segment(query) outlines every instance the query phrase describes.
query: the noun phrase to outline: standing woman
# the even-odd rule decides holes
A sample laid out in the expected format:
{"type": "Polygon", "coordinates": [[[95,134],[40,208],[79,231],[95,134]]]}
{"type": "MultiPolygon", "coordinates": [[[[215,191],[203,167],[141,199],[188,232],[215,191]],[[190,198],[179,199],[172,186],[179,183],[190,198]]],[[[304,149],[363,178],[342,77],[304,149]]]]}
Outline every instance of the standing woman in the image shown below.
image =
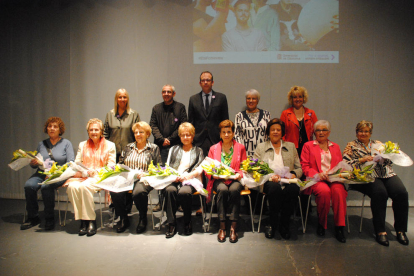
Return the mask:
{"type": "MultiPolygon", "coordinates": [[[[283,142],[281,138],[284,134],[284,123],[280,119],[276,118],[267,123],[266,134],[270,137],[270,141],[267,141],[258,145],[255,153],[253,157],[269,163],[269,167],[274,170],[285,167],[289,167],[290,173],[292,174],[291,178],[300,178],[302,175],[302,170],[299,158],[294,144],[290,142],[283,142]]],[[[280,182],[282,176],[278,175],[274,175],[264,184],[263,191],[268,196],[269,206],[270,225],[266,229],[265,236],[270,239],[273,238],[278,225],[278,215],[280,211],[280,222],[279,231],[282,237],[287,240],[290,239],[290,231],[289,229],[290,217],[293,213],[295,203],[300,190],[298,186],[293,184],[287,184],[284,188],[280,182]]]]}
{"type": "Polygon", "coordinates": [[[309,141],[313,140],[313,126],[318,120],[316,115],[314,111],[305,107],[304,105],[308,100],[308,93],[305,87],[297,86],[293,86],[288,93],[288,100],[291,107],[283,111],[281,115],[281,119],[285,125],[285,135],[282,140],[294,143],[300,158],[302,150],[304,144],[309,141]]]}
{"type": "Polygon", "coordinates": [[[210,148],[208,157],[219,161],[235,170],[236,174],[236,180],[226,180],[220,179],[214,176],[206,175],[209,179],[207,187],[208,192],[210,193],[212,189],[217,193],[217,202],[218,214],[220,222],[220,229],[218,235],[218,242],[225,242],[226,238],[226,213],[228,205],[231,204],[231,212],[230,216],[231,224],[229,239],[231,243],[235,243],[238,241],[237,228],[237,222],[239,218],[240,202],[240,194],[242,187],[240,181],[243,175],[242,171],[240,169],[240,164],[247,158],[246,154],[246,150],[244,146],[234,140],[234,123],[229,120],[224,120],[219,125],[221,141],[210,148]]]}
{"type": "MultiPolygon", "coordinates": [[[[21,226],[21,230],[25,230],[33,227],[40,223],[40,219],[38,213],[37,190],[41,189],[42,196],[44,204],[44,210],[46,222],[45,225],[45,230],[52,230],[54,227],[54,211],[55,201],[54,190],[65,182],[61,182],[45,185],[41,185],[37,184],[45,181],[46,175],[39,173],[43,171],[39,166],[37,159],[32,159],[29,165],[33,168],[37,168],[37,171],[26,181],[25,185],[26,209],[28,214],[28,218],[21,226]]],[[[49,117],[44,126],[44,133],[48,134],[49,138],[39,143],[37,147],[37,152],[41,154],[44,160],[49,158],[61,165],[74,160],[74,153],[72,145],[70,141],[61,137],[65,131],[65,126],[62,120],[58,117],[49,117]]]]}
{"type": "MultiPolygon", "coordinates": [[[[409,241],[406,235],[408,220],[408,193],[400,178],[393,172],[392,163],[389,159],[384,159],[382,163],[378,163],[374,168],[373,176],[375,177],[375,181],[367,184],[360,184],[352,185],[352,188],[363,193],[368,195],[371,199],[371,209],[373,217],[373,221],[376,237],[376,241],[383,246],[389,246],[389,243],[385,226],[386,211],[388,198],[391,198],[393,202],[392,205],[394,213],[394,227],[397,234],[397,241],[403,245],[408,245],[409,241]]],[[[363,164],[373,160],[371,149],[372,145],[380,143],[379,141],[370,139],[372,134],[373,126],[372,122],[363,120],[356,125],[356,135],[357,139],[348,143],[344,151],[343,158],[348,164],[360,169],[363,164]]]]}
{"type": "Polygon", "coordinates": [[[76,157],[75,162],[80,162],[90,170],[84,173],[78,172],[71,178],[66,181],[64,185],[67,186],[67,194],[74,208],[75,220],[81,220],[81,223],[79,233],[80,236],[87,234],[88,236],[92,236],[96,234],[96,219],[95,206],[93,198],[94,193],[99,189],[89,184],[89,182],[82,183],[90,177],[97,175],[100,169],[105,166],[114,166],[116,155],[115,144],[107,140],[103,136],[103,125],[101,120],[95,118],[89,120],[86,127],[88,133],[89,139],[80,143],[76,157]]]}
{"type": "MultiPolygon", "coordinates": [[[[134,134],[132,130],[132,125],[140,121],[140,117],[138,113],[134,110],[130,108],[129,103],[129,94],[123,87],[117,90],[115,95],[114,108],[107,113],[104,126],[104,130],[103,134],[106,139],[114,143],[116,147],[116,162],[119,163],[119,158],[126,145],[134,141],[134,134]]],[[[126,196],[127,205],[126,206],[128,212],[132,209],[132,197],[130,193],[128,193],[124,196],[126,196]]]]}
{"type": "Polygon", "coordinates": [[[267,139],[266,128],[267,124],[270,120],[270,114],[268,111],[260,109],[257,106],[260,100],[260,93],[254,89],[250,89],[245,93],[247,110],[237,113],[235,117],[235,140],[239,143],[244,145],[246,149],[247,156],[253,156],[257,145],[266,141],[267,139]]]}
{"type": "Polygon", "coordinates": [[[327,226],[327,218],[332,200],[332,207],[334,215],[335,227],[335,236],[338,241],[345,243],[346,239],[344,235],[344,231],[346,211],[346,203],[347,191],[342,183],[334,182],[329,182],[327,173],[331,169],[335,167],[338,163],[342,161],[342,154],[339,146],[328,139],[331,131],[331,127],[329,122],[325,120],[319,120],[314,125],[314,129],[316,140],[308,142],[304,145],[301,160],[302,170],[306,177],[312,178],[319,176],[320,181],[303,191],[306,195],[314,194],[316,198],[318,221],[317,234],[324,237],[327,226]]]}

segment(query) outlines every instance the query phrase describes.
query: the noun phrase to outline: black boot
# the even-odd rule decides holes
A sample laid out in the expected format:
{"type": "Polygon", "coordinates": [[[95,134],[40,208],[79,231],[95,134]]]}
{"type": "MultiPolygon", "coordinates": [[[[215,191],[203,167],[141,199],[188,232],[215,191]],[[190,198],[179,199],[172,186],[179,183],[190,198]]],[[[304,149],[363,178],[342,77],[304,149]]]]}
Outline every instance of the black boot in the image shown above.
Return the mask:
{"type": "Polygon", "coordinates": [[[89,224],[89,221],[87,220],[81,220],[81,222],[79,232],[79,236],[83,236],[87,234],[87,228],[89,224]]]}
{"type": "Polygon", "coordinates": [[[95,235],[97,231],[96,228],[96,220],[91,220],[90,222],[89,220],[89,225],[87,231],[87,236],[91,236],[95,235]]]}

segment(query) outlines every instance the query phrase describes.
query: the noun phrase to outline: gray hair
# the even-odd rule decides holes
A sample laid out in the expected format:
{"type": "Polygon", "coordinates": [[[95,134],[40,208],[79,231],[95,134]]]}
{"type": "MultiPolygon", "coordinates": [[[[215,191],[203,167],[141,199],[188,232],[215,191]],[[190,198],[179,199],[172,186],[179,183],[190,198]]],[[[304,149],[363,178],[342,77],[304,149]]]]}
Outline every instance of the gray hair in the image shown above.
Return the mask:
{"type": "Polygon", "coordinates": [[[257,90],[253,89],[248,90],[246,93],[245,91],[245,96],[246,98],[250,95],[256,96],[258,99],[259,102],[260,100],[260,94],[257,90]]]}
{"type": "Polygon", "coordinates": [[[173,94],[175,91],[176,93],[175,88],[173,85],[167,84],[165,85],[161,88],[167,87],[165,86],[171,87],[173,94]]]}
{"type": "Polygon", "coordinates": [[[324,120],[318,120],[314,125],[314,133],[315,131],[316,130],[318,126],[327,126],[327,127],[329,131],[331,130],[331,126],[329,122],[330,121],[324,120]]]}

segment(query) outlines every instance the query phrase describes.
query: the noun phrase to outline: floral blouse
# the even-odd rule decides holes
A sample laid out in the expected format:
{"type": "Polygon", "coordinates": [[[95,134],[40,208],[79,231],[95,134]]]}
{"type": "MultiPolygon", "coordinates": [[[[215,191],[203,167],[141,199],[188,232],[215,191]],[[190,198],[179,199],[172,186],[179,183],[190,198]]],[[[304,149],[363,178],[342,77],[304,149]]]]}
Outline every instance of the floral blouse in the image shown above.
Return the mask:
{"type": "MultiPolygon", "coordinates": [[[[359,162],[359,159],[363,157],[371,154],[371,145],[377,143],[381,143],[380,141],[374,140],[370,140],[368,147],[367,147],[357,139],[348,143],[343,153],[343,160],[354,167],[361,168],[362,163],[359,162]]],[[[392,166],[392,162],[388,159],[384,159],[383,165],[378,163],[374,168],[373,176],[380,178],[389,178],[396,175],[393,170],[392,166]]]]}

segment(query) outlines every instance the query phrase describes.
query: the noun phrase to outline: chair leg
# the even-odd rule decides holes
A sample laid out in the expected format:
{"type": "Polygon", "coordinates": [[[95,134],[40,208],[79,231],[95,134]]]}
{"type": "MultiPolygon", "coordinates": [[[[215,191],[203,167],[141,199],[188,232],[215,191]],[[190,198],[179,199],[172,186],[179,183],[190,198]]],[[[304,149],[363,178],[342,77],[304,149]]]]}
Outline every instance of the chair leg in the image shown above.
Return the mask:
{"type": "Polygon", "coordinates": [[[252,230],[253,234],[255,232],[254,229],[254,224],[253,217],[252,208],[251,199],[250,195],[248,195],[250,208],[250,213],[252,226],[252,230]]]}
{"type": "Polygon", "coordinates": [[[364,207],[365,199],[365,194],[363,194],[362,202],[361,213],[360,229],[359,230],[360,234],[362,232],[363,216],[364,207]]]}
{"type": "Polygon", "coordinates": [[[308,201],[306,214],[304,227],[303,229],[303,233],[307,232],[306,231],[307,222],[309,210],[310,200],[311,200],[311,196],[309,196],[308,201]]]}
{"type": "Polygon", "coordinates": [[[151,214],[152,220],[153,230],[155,230],[154,217],[152,203],[152,198],[150,193],[147,195],[149,195],[150,205],[151,214]]]}
{"type": "MultiPolygon", "coordinates": [[[[99,196],[100,211],[101,225],[101,229],[103,229],[103,222],[102,207],[101,192],[101,191],[98,192],[99,196]]],[[[104,197],[105,195],[105,190],[104,192],[104,197]]]]}
{"type": "Polygon", "coordinates": [[[65,213],[64,221],[63,222],[63,226],[67,225],[66,224],[67,213],[69,204],[69,198],[67,198],[66,208],[65,213]]]}
{"type": "Polygon", "coordinates": [[[304,222],[302,208],[301,204],[301,200],[300,196],[298,196],[298,200],[299,208],[301,216],[302,228],[304,234],[305,232],[304,222]]]}
{"type": "Polygon", "coordinates": [[[27,222],[26,221],[27,206],[27,203],[25,203],[24,215],[23,219],[23,223],[27,222]]]}
{"type": "Polygon", "coordinates": [[[210,225],[212,217],[213,208],[214,206],[215,195],[213,195],[211,207],[209,222],[207,230],[208,232],[210,229],[210,225]]]}
{"type": "Polygon", "coordinates": [[[261,222],[262,218],[263,205],[265,200],[265,196],[267,195],[263,194],[262,199],[260,214],[259,219],[258,229],[258,233],[260,233],[261,222]]]}
{"type": "Polygon", "coordinates": [[[206,232],[205,219],[204,204],[204,202],[202,196],[199,194],[200,201],[202,213],[202,217],[203,227],[204,232],[206,232]]]}
{"type": "Polygon", "coordinates": [[[346,215],[347,223],[348,231],[348,235],[350,232],[350,227],[348,214],[347,205],[346,208],[346,215]]]}
{"type": "Polygon", "coordinates": [[[165,199],[161,202],[163,202],[162,204],[161,215],[159,219],[160,220],[158,229],[160,232],[161,228],[164,215],[165,199]]]}
{"type": "Polygon", "coordinates": [[[115,208],[113,208],[112,223],[111,227],[112,225],[112,228],[114,228],[115,222],[115,208]]]}
{"type": "Polygon", "coordinates": [[[61,219],[60,204],[59,191],[57,187],[56,190],[58,202],[58,207],[57,205],[59,217],[59,225],[62,225],[61,219]]]}
{"type": "Polygon", "coordinates": [[[253,212],[253,215],[255,215],[256,211],[257,204],[260,192],[259,194],[259,191],[257,191],[256,199],[253,212]]]}

